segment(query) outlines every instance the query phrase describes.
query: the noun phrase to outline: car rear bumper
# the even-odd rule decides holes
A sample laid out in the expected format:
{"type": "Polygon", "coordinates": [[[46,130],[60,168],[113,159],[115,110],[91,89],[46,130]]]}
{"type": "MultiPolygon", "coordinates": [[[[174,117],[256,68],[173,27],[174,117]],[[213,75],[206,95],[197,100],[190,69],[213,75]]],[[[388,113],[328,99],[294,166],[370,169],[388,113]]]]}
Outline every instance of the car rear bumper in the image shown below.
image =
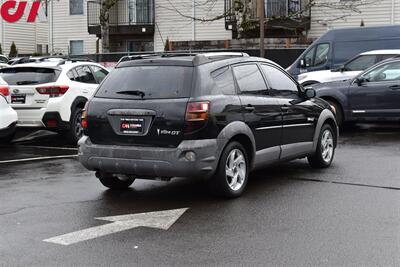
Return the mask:
{"type": "Polygon", "coordinates": [[[43,116],[46,112],[46,108],[30,109],[21,109],[17,107],[13,108],[17,111],[18,117],[18,121],[17,126],[20,127],[43,127],[45,126],[42,121],[43,116]]]}
{"type": "Polygon", "coordinates": [[[79,160],[86,168],[90,170],[116,174],[128,174],[137,176],[139,178],[160,178],[183,177],[206,179],[213,175],[217,167],[219,155],[219,151],[216,139],[182,141],[180,145],[176,148],[147,147],[131,146],[99,145],[92,143],[89,137],[85,136],[78,142],[79,150],[79,160]],[[190,160],[185,157],[187,152],[195,152],[195,160],[190,160]]]}

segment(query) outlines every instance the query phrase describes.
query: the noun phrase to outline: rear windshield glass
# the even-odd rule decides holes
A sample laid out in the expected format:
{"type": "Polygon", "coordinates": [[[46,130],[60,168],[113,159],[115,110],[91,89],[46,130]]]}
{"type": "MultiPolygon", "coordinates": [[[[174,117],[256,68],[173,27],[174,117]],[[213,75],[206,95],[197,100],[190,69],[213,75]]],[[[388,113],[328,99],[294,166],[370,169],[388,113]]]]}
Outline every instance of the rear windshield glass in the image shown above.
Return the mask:
{"type": "Polygon", "coordinates": [[[41,84],[48,83],[56,81],[61,71],[58,70],[47,68],[20,67],[16,68],[6,68],[0,70],[0,76],[10,85],[26,85],[41,84]]]}
{"type": "Polygon", "coordinates": [[[172,98],[182,98],[189,97],[190,93],[193,68],[191,67],[175,66],[135,66],[133,67],[117,68],[109,74],[100,87],[96,95],[98,97],[117,98],[124,99],[139,99],[172,98]]]}

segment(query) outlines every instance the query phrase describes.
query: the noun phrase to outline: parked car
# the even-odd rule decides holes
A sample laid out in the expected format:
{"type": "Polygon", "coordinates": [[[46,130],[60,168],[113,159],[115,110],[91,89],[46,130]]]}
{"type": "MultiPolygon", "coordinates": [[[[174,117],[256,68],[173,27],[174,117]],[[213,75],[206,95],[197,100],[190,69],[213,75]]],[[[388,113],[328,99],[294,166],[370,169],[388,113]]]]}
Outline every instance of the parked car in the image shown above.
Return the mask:
{"type": "Polygon", "coordinates": [[[34,57],[26,57],[14,58],[7,63],[14,66],[15,65],[31,63],[51,62],[62,62],[67,60],[70,61],[78,61],[95,62],[87,58],[83,57],[75,58],[68,56],[38,56],[34,57]]]}
{"type": "Polygon", "coordinates": [[[335,107],[338,124],[349,121],[355,122],[376,121],[380,122],[385,121],[400,121],[400,58],[394,58],[378,63],[351,80],[314,85],[316,91],[318,96],[326,100],[335,107]]]}
{"type": "Polygon", "coordinates": [[[9,61],[8,57],[4,55],[0,54],[0,63],[5,63],[6,65],[9,61]]]}
{"type": "Polygon", "coordinates": [[[400,56],[400,50],[376,50],[362,53],[361,53],[338,68],[333,70],[325,70],[315,71],[307,73],[301,74],[298,77],[298,82],[304,86],[309,86],[314,84],[321,83],[337,81],[342,81],[354,78],[363,71],[381,61],[395,57],[400,56]]]}
{"type": "Polygon", "coordinates": [[[334,156],[337,139],[337,127],[332,107],[326,102],[315,97],[314,89],[305,90],[278,65],[270,61],[240,53],[212,53],[199,55],[176,56],[168,55],[122,62],[104,81],[88,104],[83,115],[84,136],[79,142],[79,160],[87,169],[95,171],[102,184],[112,189],[129,187],[136,178],[169,180],[173,177],[206,178],[220,194],[230,197],[237,197],[244,191],[250,170],[264,167],[272,163],[307,157],[312,167],[323,168],[330,166],[334,156]]]}
{"type": "Polygon", "coordinates": [[[0,78],[0,143],[5,143],[11,141],[14,135],[16,127],[17,119],[17,113],[9,106],[10,96],[9,89],[7,84],[4,80],[0,78]]]}
{"type": "Polygon", "coordinates": [[[378,27],[367,27],[345,28],[334,29],[327,32],[318,39],[287,69],[289,73],[296,77],[302,73],[323,70],[336,69],[346,62],[346,61],[363,52],[384,49],[398,49],[400,46],[400,26],[380,26],[378,27]]]}
{"type": "Polygon", "coordinates": [[[36,127],[40,128],[44,127],[50,130],[65,133],[70,142],[76,143],[82,135],[82,130],[80,122],[82,110],[87,100],[92,96],[98,85],[105,77],[109,72],[99,64],[88,62],[61,60],[63,61],[24,64],[18,65],[0,70],[0,75],[9,84],[11,95],[11,106],[18,112],[18,127],[36,127]]]}

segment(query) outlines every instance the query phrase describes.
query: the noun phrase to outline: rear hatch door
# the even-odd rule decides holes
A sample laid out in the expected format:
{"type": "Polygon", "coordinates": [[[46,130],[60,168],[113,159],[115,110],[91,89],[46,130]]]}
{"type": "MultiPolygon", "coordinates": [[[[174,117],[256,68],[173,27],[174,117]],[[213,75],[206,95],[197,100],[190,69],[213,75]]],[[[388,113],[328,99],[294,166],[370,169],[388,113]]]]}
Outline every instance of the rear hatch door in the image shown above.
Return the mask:
{"type": "Polygon", "coordinates": [[[190,96],[191,90],[193,68],[186,66],[155,66],[133,66],[115,69],[104,81],[89,104],[88,111],[88,127],[89,135],[93,143],[111,145],[132,145],[166,147],[175,147],[182,141],[185,122],[186,107],[190,96]]]}
{"type": "Polygon", "coordinates": [[[26,66],[28,67],[19,67],[5,68],[0,70],[0,74],[4,80],[8,83],[11,97],[11,106],[16,109],[38,109],[47,106],[47,103],[50,96],[45,94],[40,94],[36,88],[40,86],[54,83],[60,74],[60,70],[53,68],[26,66]]]}

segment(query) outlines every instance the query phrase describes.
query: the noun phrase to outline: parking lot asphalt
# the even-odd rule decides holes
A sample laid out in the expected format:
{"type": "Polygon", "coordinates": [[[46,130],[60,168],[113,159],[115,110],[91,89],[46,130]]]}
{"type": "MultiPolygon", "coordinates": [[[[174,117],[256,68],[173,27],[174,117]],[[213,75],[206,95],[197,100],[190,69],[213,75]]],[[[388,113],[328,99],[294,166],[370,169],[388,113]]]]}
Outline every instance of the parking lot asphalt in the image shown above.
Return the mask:
{"type": "MultiPolygon", "coordinates": [[[[304,159],[276,166],[251,174],[249,183],[245,193],[241,198],[232,200],[219,199],[209,194],[202,183],[183,179],[175,179],[170,182],[137,180],[128,191],[112,192],[101,186],[92,172],[86,170],[76,161],[76,148],[63,145],[58,136],[53,135],[0,148],[0,266],[186,266],[190,265],[261,266],[400,266],[400,125],[357,125],[343,130],[333,167],[323,170],[312,170],[304,159]],[[92,227],[110,224],[112,222],[95,219],[101,217],[161,211],[188,208],[167,231],[158,228],[138,227],[112,233],[69,245],[63,245],[42,241],[54,237],[92,227]]],[[[99,227],[92,231],[105,230],[99,227]]]]}

